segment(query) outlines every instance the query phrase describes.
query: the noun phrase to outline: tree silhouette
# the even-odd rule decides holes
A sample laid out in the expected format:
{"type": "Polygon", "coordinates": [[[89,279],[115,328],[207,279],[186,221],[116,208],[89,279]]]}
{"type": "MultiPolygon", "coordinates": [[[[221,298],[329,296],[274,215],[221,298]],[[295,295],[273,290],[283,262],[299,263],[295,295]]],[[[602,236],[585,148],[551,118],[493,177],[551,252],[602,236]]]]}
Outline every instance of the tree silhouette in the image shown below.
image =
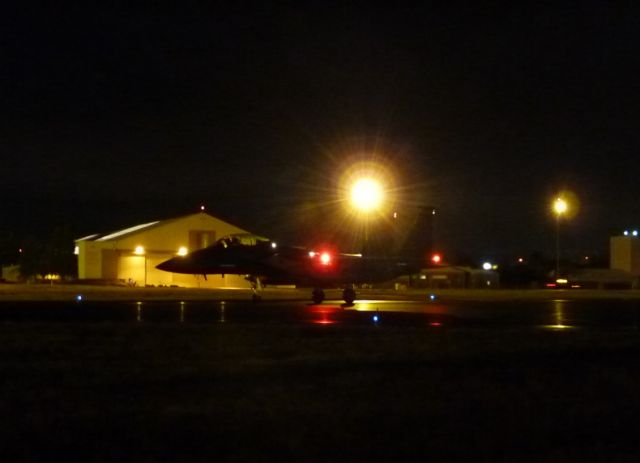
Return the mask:
{"type": "Polygon", "coordinates": [[[73,252],[73,235],[69,227],[65,226],[58,226],[52,230],[51,235],[43,241],[32,236],[23,241],[22,249],[19,260],[20,268],[20,272],[23,277],[28,278],[39,275],[56,274],[66,277],[72,277],[77,275],[77,264],[75,256],[73,252]]]}

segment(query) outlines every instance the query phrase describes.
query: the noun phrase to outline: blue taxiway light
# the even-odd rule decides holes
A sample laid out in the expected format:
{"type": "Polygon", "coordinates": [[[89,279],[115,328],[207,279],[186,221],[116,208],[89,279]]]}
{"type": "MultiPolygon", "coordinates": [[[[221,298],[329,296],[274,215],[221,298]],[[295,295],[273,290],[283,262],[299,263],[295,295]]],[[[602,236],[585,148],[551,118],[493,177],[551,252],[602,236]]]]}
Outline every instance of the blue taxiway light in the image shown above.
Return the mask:
{"type": "Polygon", "coordinates": [[[429,297],[430,300],[432,301],[436,300],[436,295],[434,294],[430,294],[429,297]]]}
{"type": "Polygon", "coordinates": [[[83,296],[82,295],[78,295],[74,298],[77,299],[75,300],[79,302],[83,300],[83,296]]]}

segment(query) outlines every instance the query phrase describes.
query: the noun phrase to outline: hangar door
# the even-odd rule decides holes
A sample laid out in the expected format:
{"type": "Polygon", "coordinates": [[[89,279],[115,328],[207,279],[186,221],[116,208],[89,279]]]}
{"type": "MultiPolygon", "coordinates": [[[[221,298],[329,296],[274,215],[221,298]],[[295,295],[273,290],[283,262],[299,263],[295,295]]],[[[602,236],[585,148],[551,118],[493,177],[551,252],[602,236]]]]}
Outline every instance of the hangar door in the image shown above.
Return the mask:
{"type": "Polygon", "coordinates": [[[146,282],[146,271],[145,267],[146,263],[146,256],[121,256],[118,262],[118,278],[123,280],[128,283],[133,282],[137,286],[145,286],[146,282]]]}

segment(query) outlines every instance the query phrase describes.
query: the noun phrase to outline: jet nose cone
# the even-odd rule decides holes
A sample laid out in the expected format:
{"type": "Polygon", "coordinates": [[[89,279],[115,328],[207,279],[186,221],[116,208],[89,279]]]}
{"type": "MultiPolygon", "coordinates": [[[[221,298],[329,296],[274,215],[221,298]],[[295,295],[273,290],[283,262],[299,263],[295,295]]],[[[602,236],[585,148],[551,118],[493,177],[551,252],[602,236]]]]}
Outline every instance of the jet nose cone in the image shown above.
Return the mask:
{"type": "Polygon", "coordinates": [[[156,266],[157,269],[169,272],[175,272],[179,271],[180,267],[180,263],[177,258],[172,258],[168,260],[163,262],[156,266]]]}

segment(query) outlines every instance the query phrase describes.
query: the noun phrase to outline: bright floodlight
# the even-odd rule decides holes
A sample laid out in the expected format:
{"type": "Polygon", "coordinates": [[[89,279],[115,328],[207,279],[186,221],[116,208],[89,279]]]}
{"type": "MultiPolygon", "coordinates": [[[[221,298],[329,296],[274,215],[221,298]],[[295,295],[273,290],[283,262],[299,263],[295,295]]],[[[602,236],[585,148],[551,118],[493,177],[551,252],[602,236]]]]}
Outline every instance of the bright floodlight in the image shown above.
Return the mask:
{"type": "Polygon", "coordinates": [[[351,192],[351,201],[354,207],[363,212],[369,212],[375,210],[381,205],[383,198],[383,190],[381,185],[377,180],[370,178],[364,178],[357,181],[353,186],[351,192]]]}
{"type": "Polygon", "coordinates": [[[557,215],[560,215],[568,211],[568,205],[565,200],[561,198],[557,198],[554,203],[553,207],[554,211],[557,215]]]}

